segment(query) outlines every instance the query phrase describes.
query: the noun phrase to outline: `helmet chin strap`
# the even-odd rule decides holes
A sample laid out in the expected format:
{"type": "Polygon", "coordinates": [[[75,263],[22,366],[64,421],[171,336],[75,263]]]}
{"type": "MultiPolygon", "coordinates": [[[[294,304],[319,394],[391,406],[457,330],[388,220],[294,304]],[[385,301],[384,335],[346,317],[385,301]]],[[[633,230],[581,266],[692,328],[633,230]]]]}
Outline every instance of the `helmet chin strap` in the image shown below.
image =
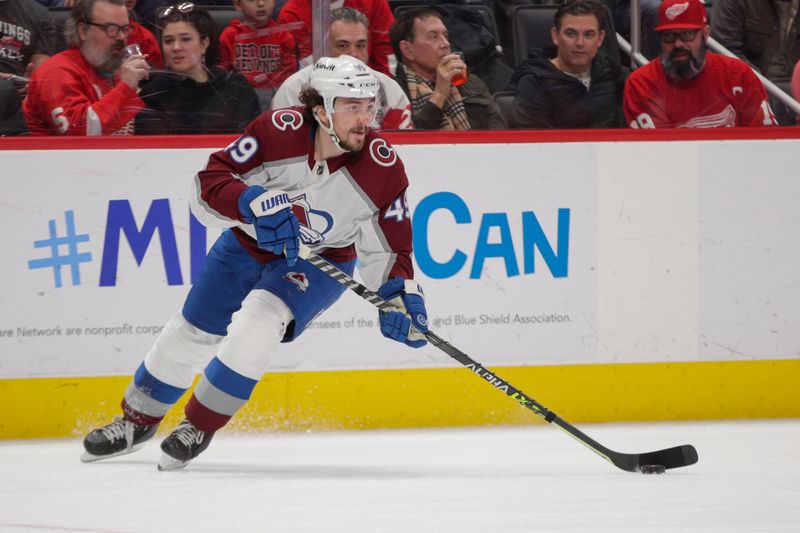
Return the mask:
{"type": "Polygon", "coordinates": [[[340,139],[334,130],[333,125],[333,120],[332,113],[327,112],[329,125],[327,126],[322,122],[316,110],[315,109],[313,113],[315,119],[320,127],[329,135],[331,140],[337,149],[344,153],[351,151],[342,147],[340,143],[340,139]]]}

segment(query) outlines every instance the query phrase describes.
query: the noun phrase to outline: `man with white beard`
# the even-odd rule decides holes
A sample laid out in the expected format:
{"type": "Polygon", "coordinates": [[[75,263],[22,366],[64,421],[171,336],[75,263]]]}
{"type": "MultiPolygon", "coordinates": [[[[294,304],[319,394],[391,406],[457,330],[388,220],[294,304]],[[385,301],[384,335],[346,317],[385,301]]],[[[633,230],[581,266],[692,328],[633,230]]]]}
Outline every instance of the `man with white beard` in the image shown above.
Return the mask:
{"type": "Polygon", "coordinates": [[[132,120],[145,105],[138,95],[139,83],[149,75],[149,66],[144,55],[126,55],[125,49],[131,28],[124,0],[78,0],[71,11],[65,27],[65,34],[70,48],[50,58],[32,75],[23,109],[30,133],[34,135],[78,135],[91,136],[112,134],[123,135],[133,133],[132,120]]]}

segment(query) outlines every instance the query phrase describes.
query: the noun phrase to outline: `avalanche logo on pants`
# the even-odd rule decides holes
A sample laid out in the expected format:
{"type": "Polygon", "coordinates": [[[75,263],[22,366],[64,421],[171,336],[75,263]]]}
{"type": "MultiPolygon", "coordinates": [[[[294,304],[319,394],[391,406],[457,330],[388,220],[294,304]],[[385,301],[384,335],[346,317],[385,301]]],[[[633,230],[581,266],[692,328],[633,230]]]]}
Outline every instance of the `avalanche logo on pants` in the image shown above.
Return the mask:
{"type": "Polygon", "coordinates": [[[292,271],[283,276],[283,279],[295,284],[296,288],[301,292],[306,292],[309,286],[309,281],[304,273],[296,272],[292,271]]]}

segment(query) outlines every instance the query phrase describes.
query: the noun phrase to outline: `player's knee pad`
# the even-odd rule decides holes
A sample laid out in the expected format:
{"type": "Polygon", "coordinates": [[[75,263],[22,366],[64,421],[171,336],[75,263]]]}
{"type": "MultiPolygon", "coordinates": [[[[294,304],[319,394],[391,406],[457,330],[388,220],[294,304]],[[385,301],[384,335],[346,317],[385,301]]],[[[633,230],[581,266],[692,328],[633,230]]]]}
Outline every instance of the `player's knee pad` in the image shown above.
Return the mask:
{"type": "Polygon", "coordinates": [[[145,358],[145,366],[152,375],[165,383],[182,388],[188,388],[191,384],[195,375],[205,366],[216,353],[219,345],[223,337],[203,331],[186,321],[182,314],[178,313],[166,325],[145,358]]]}
{"type": "Polygon", "coordinates": [[[292,313],[286,304],[278,297],[272,293],[261,289],[257,289],[250,292],[242,303],[241,309],[234,314],[226,336],[220,345],[217,357],[227,366],[236,372],[252,379],[260,379],[267,368],[271,354],[277,349],[284,335],[287,325],[292,321],[292,313]]]}

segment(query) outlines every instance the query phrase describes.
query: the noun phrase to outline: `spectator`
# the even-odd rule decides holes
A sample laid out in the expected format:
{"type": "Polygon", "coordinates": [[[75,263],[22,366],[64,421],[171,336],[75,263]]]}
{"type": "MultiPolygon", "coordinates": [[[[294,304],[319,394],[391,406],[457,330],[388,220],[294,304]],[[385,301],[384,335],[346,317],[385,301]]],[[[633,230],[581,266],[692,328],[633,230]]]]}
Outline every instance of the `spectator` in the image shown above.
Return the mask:
{"type": "Polygon", "coordinates": [[[152,66],[160,69],[164,66],[160,48],[156,39],[152,32],[137,21],[138,16],[134,10],[138,0],[125,0],[125,5],[128,11],[130,22],[131,30],[128,36],[128,44],[138,44],[142,52],[146,57],[148,63],[152,66]]]}
{"type": "Polygon", "coordinates": [[[212,20],[209,14],[189,3],[166,7],[159,19],[163,27],[162,36],[163,53],[168,72],[154,73],[150,81],[143,88],[141,96],[147,106],[136,118],[136,133],[143,134],[229,133],[241,131],[247,123],[259,114],[258,99],[253,89],[241,74],[216,67],[208,68],[205,63],[207,56],[214,57],[212,38],[214,34],[212,20]]]}
{"type": "Polygon", "coordinates": [[[0,0],[0,79],[8,79],[12,74],[24,77],[30,77],[34,70],[39,66],[55,52],[56,34],[55,26],[47,9],[33,0],[0,0]]]}
{"type": "Polygon", "coordinates": [[[55,31],[48,10],[32,0],[0,0],[0,136],[26,134],[27,130],[22,112],[22,101],[27,94],[28,80],[35,68],[52,55],[55,41],[55,31]]]}
{"type": "MultiPolygon", "coordinates": [[[[330,56],[335,57],[346,54],[367,63],[368,58],[369,22],[365,15],[353,8],[335,8],[331,13],[331,25],[329,35],[331,46],[330,56]]],[[[371,127],[382,129],[405,129],[413,127],[411,120],[411,107],[408,98],[396,81],[383,73],[372,71],[381,85],[377,100],[378,104],[378,111],[371,127]]],[[[308,84],[313,64],[295,73],[281,85],[272,102],[274,109],[296,106],[301,106],[300,95],[302,88],[308,84]]]]}
{"type": "MultiPolygon", "coordinates": [[[[392,55],[392,49],[389,39],[389,30],[395,19],[387,0],[344,0],[340,7],[350,7],[362,12],[370,22],[369,49],[369,67],[390,77],[393,73],[389,66],[395,59],[392,55]]],[[[302,27],[292,32],[297,42],[302,67],[312,64],[313,45],[311,41],[312,19],[311,0],[288,0],[280,10],[278,17],[278,23],[283,24],[298,22],[302,23],[302,27]]]]}
{"type": "Polygon", "coordinates": [[[774,81],[785,81],[790,78],[795,64],[800,58],[800,20],[797,16],[798,2],[787,0],[714,0],[714,16],[712,21],[713,37],[732,52],[758,69],[768,78],[774,81]]]}
{"type": "Polygon", "coordinates": [[[141,80],[149,75],[149,67],[143,55],[125,56],[125,46],[130,29],[128,13],[123,0],[78,0],[72,9],[65,25],[65,33],[70,49],[53,56],[34,72],[29,85],[29,93],[22,106],[31,134],[87,135],[120,134],[132,134],[132,120],[144,104],[137,94],[141,80]]]}
{"type": "Polygon", "coordinates": [[[483,81],[477,75],[467,75],[467,67],[460,55],[452,52],[448,38],[448,33],[439,12],[432,8],[422,7],[405,11],[391,29],[391,42],[398,60],[397,79],[410,99],[412,106],[412,118],[415,128],[424,129],[464,130],[475,129],[505,129],[507,125],[483,81]]]}
{"type": "Polygon", "coordinates": [[[27,132],[25,121],[21,109],[20,97],[16,88],[12,82],[6,79],[0,79],[0,136],[23,135],[27,132]]]}
{"type": "Polygon", "coordinates": [[[777,125],[776,120],[769,105],[765,89],[747,64],[738,59],[708,52],[706,42],[711,30],[707,23],[706,9],[700,0],[665,0],[660,7],[658,28],[662,45],[660,57],[633,72],[626,83],[624,97],[624,110],[627,122],[634,128],[690,127],[698,128],[777,125]]]}
{"type": "Polygon", "coordinates": [[[293,73],[297,71],[297,61],[295,41],[291,34],[281,30],[273,18],[275,0],[234,0],[235,9],[243,14],[244,20],[235,19],[225,28],[220,37],[220,48],[221,66],[228,70],[234,70],[242,74],[256,90],[261,110],[269,109],[272,98],[279,86],[293,73]]]}
{"type": "Polygon", "coordinates": [[[556,56],[549,60],[543,51],[532,51],[528,60],[519,66],[511,81],[516,87],[512,114],[514,123],[520,128],[606,128],[623,127],[625,123],[622,111],[622,95],[627,74],[617,62],[611,60],[599,50],[606,35],[606,7],[594,0],[575,0],[561,5],[555,14],[551,36],[556,49],[556,56]]]}

